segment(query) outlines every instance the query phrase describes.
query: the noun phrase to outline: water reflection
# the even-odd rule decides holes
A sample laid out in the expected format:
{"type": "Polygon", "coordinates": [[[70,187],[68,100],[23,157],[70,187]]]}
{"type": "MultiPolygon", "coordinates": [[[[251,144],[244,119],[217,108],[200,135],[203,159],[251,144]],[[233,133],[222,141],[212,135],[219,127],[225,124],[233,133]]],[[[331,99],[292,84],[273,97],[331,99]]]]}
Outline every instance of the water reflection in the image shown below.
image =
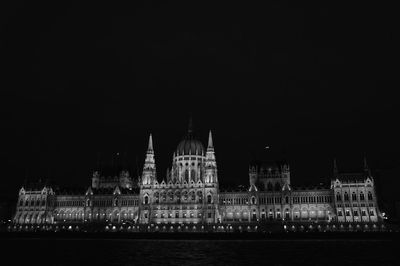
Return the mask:
{"type": "Polygon", "coordinates": [[[302,264],[311,265],[347,265],[374,264],[396,265],[396,252],[394,242],[387,240],[378,241],[320,240],[270,240],[266,241],[242,240],[233,241],[199,240],[84,240],[52,240],[15,239],[7,240],[6,253],[10,256],[17,251],[22,252],[15,265],[35,262],[35,266],[39,261],[41,265],[171,265],[265,265],[298,265],[302,264]]]}

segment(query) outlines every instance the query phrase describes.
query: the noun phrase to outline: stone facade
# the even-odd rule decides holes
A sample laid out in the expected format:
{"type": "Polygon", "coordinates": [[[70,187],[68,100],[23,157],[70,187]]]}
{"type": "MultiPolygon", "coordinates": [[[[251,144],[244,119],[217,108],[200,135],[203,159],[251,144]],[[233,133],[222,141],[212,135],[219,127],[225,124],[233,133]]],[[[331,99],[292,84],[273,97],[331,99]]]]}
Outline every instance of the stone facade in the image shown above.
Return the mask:
{"type": "Polygon", "coordinates": [[[220,191],[219,186],[215,153],[211,130],[209,134],[207,148],[199,141],[194,138],[193,131],[190,125],[187,135],[178,145],[173,155],[171,167],[162,181],[158,181],[152,136],[150,135],[142,174],[138,181],[131,178],[128,171],[121,171],[117,177],[105,178],[98,170],[93,173],[91,186],[87,190],[70,192],[64,191],[56,191],[46,184],[38,188],[25,186],[20,189],[15,215],[13,221],[17,224],[99,223],[158,224],[202,224],[267,223],[271,221],[296,222],[325,222],[377,223],[382,220],[376,197],[373,178],[365,160],[363,172],[352,174],[339,172],[334,162],[334,172],[330,187],[323,187],[308,189],[292,187],[290,181],[290,168],[288,163],[282,162],[250,165],[249,170],[249,188],[235,191],[220,191]]]}

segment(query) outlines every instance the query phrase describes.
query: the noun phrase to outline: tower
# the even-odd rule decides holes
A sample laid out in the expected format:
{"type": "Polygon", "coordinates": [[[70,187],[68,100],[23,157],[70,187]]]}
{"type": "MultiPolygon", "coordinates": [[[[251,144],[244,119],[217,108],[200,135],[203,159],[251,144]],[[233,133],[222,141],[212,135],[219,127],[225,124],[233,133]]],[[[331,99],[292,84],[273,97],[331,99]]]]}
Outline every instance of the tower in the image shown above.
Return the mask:
{"type": "Polygon", "coordinates": [[[142,178],[142,185],[151,185],[156,179],[156,166],[155,162],[153,146],[152,136],[150,133],[148,147],[147,149],[145,162],[143,167],[142,178]]]}
{"type": "Polygon", "coordinates": [[[218,183],[217,172],[217,168],[215,155],[212,137],[212,133],[210,129],[209,133],[208,144],[206,153],[205,166],[205,183],[218,183]]]}
{"type": "Polygon", "coordinates": [[[257,190],[256,188],[256,184],[258,180],[258,177],[257,166],[249,166],[249,178],[250,190],[257,190]]]}
{"type": "Polygon", "coordinates": [[[283,162],[283,164],[281,166],[281,173],[282,185],[290,185],[290,166],[288,162],[283,162]]]}
{"type": "Polygon", "coordinates": [[[98,171],[94,171],[92,177],[92,188],[99,188],[100,182],[100,175],[98,171]]]}

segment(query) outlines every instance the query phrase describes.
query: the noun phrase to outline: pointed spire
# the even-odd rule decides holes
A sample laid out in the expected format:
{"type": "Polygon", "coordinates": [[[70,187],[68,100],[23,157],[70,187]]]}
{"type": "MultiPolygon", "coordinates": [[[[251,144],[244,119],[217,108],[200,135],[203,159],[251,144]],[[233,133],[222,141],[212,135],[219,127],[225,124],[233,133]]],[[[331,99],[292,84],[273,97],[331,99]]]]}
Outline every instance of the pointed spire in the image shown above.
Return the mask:
{"type": "Polygon", "coordinates": [[[338,169],[337,165],[336,158],[334,158],[333,163],[333,170],[335,177],[338,173],[338,169]]]}
{"type": "Polygon", "coordinates": [[[150,134],[149,137],[148,147],[147,151],[153,151],[153,145],[152,134],[150,134]]]}
{"type": "Polygon", "coordinates": [[[213,146],[212,133],[210,129],[209,133],[208,144],[208,149],[213,149],[213,146]]]}

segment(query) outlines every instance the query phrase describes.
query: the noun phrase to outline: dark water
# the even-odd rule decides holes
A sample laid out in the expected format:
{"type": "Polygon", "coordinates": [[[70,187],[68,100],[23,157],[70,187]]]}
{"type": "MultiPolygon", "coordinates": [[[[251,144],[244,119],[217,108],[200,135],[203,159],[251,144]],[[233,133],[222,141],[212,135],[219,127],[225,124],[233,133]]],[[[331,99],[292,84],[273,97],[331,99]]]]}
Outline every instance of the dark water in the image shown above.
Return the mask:
{"type": "Polygon", "coordinates": [[[53,239],[49,240],[29,239],[2,239],[1,243],[2,265],[152,265],[290,265],[400,265],[400,250],[394,241],[386,240],[263,240],[239,240],[235,241],[205,240],[103,240],[53,239]]]}

